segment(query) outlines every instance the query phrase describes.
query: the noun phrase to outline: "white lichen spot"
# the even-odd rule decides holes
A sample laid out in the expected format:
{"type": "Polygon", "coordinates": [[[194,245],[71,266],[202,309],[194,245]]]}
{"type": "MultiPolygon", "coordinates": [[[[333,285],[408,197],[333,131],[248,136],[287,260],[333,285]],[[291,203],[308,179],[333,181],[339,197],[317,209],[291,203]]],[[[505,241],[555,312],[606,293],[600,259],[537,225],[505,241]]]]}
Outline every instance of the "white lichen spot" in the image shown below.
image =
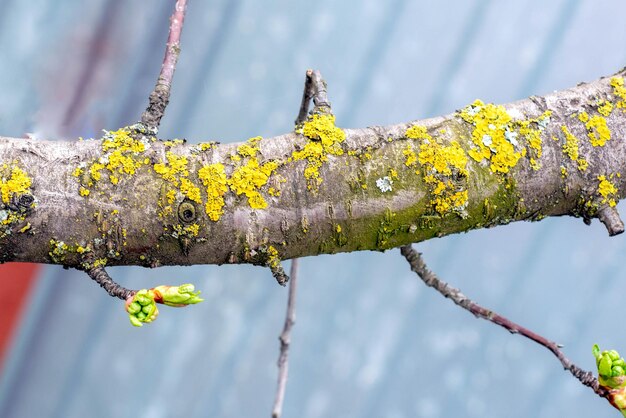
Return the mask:
{"type": "Polygon", "coordinates": [[[514,131],[510,131],[509,129],[506,129],[504,133],[505,137],[506,140],[513,145],[517,147],[519,144],[517,140],[518,134],[518,133],[514,131]]]}
{"type": "Polygon", "coordinates": [[[392,191],[392,186],[393,182],[389,176],[385,176],[376,180],[376,184],[377,186],[383,193],[392,191]]]}
{"type": "Polygon", "coordinates": [[[546,117],[538,119],[537,123],[541,131],[542,130],[543,130],[549,125],[550,121],[551,121],[549,116],[546,116],[546,117]]]}
{"type": "Polygon", "coordinates": [[[484,134],[482,138],[482,142],[485,146],[489,147],[493,142],[492,138],[490,135],[484,134]]]}

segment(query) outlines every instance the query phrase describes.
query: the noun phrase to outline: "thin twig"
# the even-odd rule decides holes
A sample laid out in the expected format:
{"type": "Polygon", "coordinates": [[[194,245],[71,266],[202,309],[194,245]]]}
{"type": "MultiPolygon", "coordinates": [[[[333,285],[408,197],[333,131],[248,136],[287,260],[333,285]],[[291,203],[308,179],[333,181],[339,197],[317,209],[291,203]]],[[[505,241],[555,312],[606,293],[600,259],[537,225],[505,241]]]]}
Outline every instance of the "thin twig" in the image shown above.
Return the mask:
{"type": "Polygon", "coordinates": [[[585,371],[570,361],[560,349],[559,345],[534,332],[529,330],[522,326],[513,322],[502,316],[477,304],[465,296],[460,290],[449,285],[437,277],[433,272],[428,269],[419,252],[415,251],[411,245],[401,247],[401,252],[411,266],[411,270],[415,272],[427,286],[432,287],[445,297],[450,299],[457,305],[470,312],[477,317],[487,320],[506,329],[513,334],[519,334],[534,341],[550,350],[560,361],[565,370],[567,370],[584,385],[589,387],[600,397],[608,398],[609,393],[599,385],[598,381],[590,371],[585,371]]]}
{"type": "Polygon", "coordinates": [[[177,0],[175,6],[174,11],[170,18],[170,23],[169,34],[166,46],[162,67],[154,89],[149,98],[149,104],[145,112],[142,114],[141,123],[152,130],[157,131],[166,108],[169,102],[170,91],[173,77],[180,52],[180,39],[183,27],[187,0],[177,0]]]}
{"type": "Polygon", "coordinates": [[[116,297],[123,300],[127,300],[130,297],[136,293],[136,291],[125,288],[117,283],[111,278],[103,267],[97,267],[86,270],[87,274],[103,288],[107,291],[110,296],[116,297]]]}
{"type": "Polygon", "coordinates": [[[272,414],[272,418],[279,418],[281,417],[285,391],[288,377],[288,354],[291,338],[291,330],[295,322],[295,309],[297,285],[297,279],[298,259],[292,259],[290,273],[291,279],[289,285],[287,308],[286,316],[283,330],[279,338],[280,342],[280,352],[278,362],[278,370],[279,368],[277,391],[272,414]]]}
{"type": "Polygon", "coordinates": [[[318,70],[309,69],[306,73],[305,82],[302,99],[299,112],[295,124],[297,126],[301,124],[307,119],[308,111],[311,99],[313,99],[314,105],[313,112],[322,112],[331,113],[331,105],[327,97],[326,84],[318,70]]]}

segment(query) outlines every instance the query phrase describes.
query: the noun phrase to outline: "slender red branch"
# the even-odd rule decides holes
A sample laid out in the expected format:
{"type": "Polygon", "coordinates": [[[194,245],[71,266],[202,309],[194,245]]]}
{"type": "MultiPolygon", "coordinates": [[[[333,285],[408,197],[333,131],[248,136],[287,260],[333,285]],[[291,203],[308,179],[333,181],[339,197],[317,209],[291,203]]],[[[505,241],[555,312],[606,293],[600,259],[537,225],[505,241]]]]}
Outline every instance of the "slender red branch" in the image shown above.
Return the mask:
{"type": "Polygon", "coordinates": [[[180,52],[180,39],[184,23],[184,19],[186,10],[186,0],[176,0],[174,11],[170,18],[170,23],[169,34],[166,46],[162,67],[154,89],[149,98],[149,104],[142,116],[141,122],[147,127],[155,131],[158,130],[159,125],[169,101],[170,92],[172,81],[180,52]]]}
{"type": "Polygon", "coordinates": [[[568,359],[561,350],[559,345],[532,331],[494,312],[479,305],[468,298],[458,289],[451,286],[437,277],[426,265],[420,253],[414,250],[411,245],[401,247],[401,252],[411,266],[411,270],[419,276],[426,285],[436,290],[445,297],[452,300],[455,304],[470,312],[477,317],[487,320],[504,328],[514,334],[519,334],[547,348],[558,358],[565,370],[567,370],[584,385],[590,387],[598,396],[608,398],[609,393],[601,387],[592,372],[583,370],[568,359]]]}
{"type": "Polygon", "coordinates": [[[280,418],[284,401],[284,397],[288,376],[288,354],[291,338],[291,330],[295,322],[295,309],[297,285],[297,279],[298,259],[293,259],[291,263],[290,277],[286,317],[283,330],[279,338],[280,342],[280,352],[278,362],[279,373],[278,376],[278,382],[275,401],[273,407],[272,418],[280,418]]]}

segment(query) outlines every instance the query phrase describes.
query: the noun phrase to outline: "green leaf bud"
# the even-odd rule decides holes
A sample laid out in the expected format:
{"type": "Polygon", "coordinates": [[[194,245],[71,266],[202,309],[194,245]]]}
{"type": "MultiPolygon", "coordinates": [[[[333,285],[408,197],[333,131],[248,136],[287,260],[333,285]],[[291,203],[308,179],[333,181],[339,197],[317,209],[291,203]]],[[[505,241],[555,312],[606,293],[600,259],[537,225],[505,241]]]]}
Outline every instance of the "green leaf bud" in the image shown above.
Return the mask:
{"type": "Polygon", "coordinates": [[[135,302],[133,302],[127,306],[127,312],[131,314],[135,314],[140,311],[141,311],[142,307],[139,303],[135,302]]]}
{"type": "Polygon", "coordinates": [[[605,356],[602,356],[598,364],[598,371],[600,375],[605,376],[611,376],[611,371],[612,363],[610,357],[607,355],[603,355],[605,356]]]}

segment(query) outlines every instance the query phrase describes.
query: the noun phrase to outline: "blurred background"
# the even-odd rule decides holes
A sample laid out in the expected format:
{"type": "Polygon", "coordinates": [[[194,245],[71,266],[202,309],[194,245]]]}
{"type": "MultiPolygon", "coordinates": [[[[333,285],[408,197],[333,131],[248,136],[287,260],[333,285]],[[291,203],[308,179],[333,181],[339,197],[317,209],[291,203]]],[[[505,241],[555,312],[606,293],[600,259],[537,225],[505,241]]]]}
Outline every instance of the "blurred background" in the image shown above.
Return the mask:
{"type": "MultiPolygon", "coordinates": [[[[272,136],[290,131],[299,106],[305,70],[316,67],[324,73],[339,127],[357,127],[390,124],[452,112],[477,98],[502,103],[567,87],[613,73],[626,65],[626,4],[621,0],[572,0],[508,2],[480,0],[405,1],[190,0],[172,98],[160,131],[163,138],[185,137],[191,142],[244,140],[254,135],[272,136]]],[[[275,393],[278,338],[284,318],[287,290],[277,286],[268,269],[246,266],[202,266],[153,269],[113,268],[109,273],[128,288],[192,282],[203,292],[205,303],[185,310],[163,309],[157,323],[138,329],[131,327],[121,301],[111,298],[82,273],[58,267],[8,264],[0,272],[0,418],[61,417],[269,417],[275,393]]],[[[564,371],[555,357],[544,348],[471,316],[420,283],[396,249],[383,253],[365,252],[303,259],[284,416],[304,418],[331,417],[615,417],[619,413],[564,371]]],[[[98,137],[102,129],[113,129],[137,121],[159,72],[173,1],[99,0],[80,2],[0,0],[0,135],[19,137],[29,133],[42,138],[98,137]]],[[[626,293],[625,236],[610,238],[597,220],[588,228],[581,220],[561,218],[506,226],[438,239],[417,245],[434,271],[476,301],[564,345],[564,352],[584,369],[594,369],[592,343],[626,352],[621,295],[626,293]]]]}

